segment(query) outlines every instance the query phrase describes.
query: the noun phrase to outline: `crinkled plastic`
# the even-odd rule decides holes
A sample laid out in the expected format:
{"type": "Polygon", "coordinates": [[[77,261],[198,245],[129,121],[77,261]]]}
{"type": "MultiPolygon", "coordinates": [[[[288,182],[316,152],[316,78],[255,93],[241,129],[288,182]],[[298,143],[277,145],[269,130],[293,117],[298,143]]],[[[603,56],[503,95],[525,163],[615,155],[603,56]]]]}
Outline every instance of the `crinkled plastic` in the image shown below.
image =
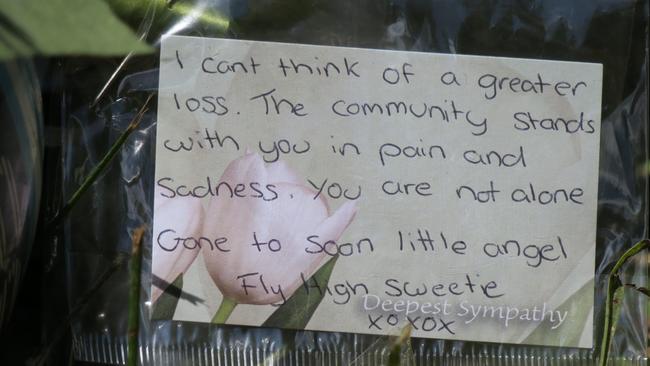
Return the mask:
{"type": "MultiPolygon", "coordinates": [[[[499,1],[393,0],[319,0],[177,1],[170,8],[158,0],[124,10],[123,1],[110,1],[116,11],[126,17],[153,45],[159,45],[162,34],[172,34],[414,51],[577,61],[602,63],[604,69],[599,183],[594,324],[595,349],[581,349],[420,339],[411,339],[413,356],[403,358],[412,364],[467,364],[504,365],[523,364],[584,365],[596,363],[602,331],[607,273],[621,254],[639,240],[648,236],[648,74],[648,0],[505,0],[499,1]]],[[[151,243],[150,230],[144,241],[140,350],[142,364],[161,365],[257,365],[386,364],[390,350],[389,338],[343,333],[283,330],[149,320],[151,243]]],[[[156,107],[152,105],[113,163],[76,206],[64,226],[64,255],[68,264],[68,301],[74,305],[110,266],[117,254],[130,252],[132,231],[145,222],[151,228],[155,153],[156,107]]],[[[122,60],[74,60],[67,63],[63,137],[65,194],[69,196],[124,130],[149,95],[157,93],[158,54],[122,60]]],[[[122,364],[126,357],[128,266],[124,262],[104,283],[73,323],[73,344],[75,357],[80,360],[122,364]]],[[[613,344],[612,356],[631,365],[647,365],[647,298],[636,291],[627,291],[613,344]]],[[[625,267],[625,281],[648,287],[647,254],[639,255],[625,267]]]]}

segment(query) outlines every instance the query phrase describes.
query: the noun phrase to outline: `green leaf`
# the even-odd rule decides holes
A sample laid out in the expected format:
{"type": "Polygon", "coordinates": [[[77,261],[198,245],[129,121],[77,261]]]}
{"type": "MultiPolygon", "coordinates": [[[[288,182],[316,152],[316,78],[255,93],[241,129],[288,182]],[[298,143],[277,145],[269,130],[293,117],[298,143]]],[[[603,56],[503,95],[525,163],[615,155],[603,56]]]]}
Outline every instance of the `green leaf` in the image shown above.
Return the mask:
{"type": "Polygon", "coordinates": [[[593,280],[583,285],[578,291],[573,294],[559,306],[554,310],[563,311],[567,311],[570,315],[558,329],[552,329],[552,325],[548,322],[541,322],[535,329],[522,343],[525,344],[535,344],[539,345],[546,344],[551,340],[555,340],[554,346],[567,346],[574,345],[578,343],[582,334],[592,307],[592,303],[594,288],[593,280]]]}
{"type": "Polygon", "coordinates": [[[115,56],[130,53],[138,54],[152,52],[152,48],[138,39],[128,27],[115,17],[107,4],[101,0],[0,0],[0,60],[20,57],[81,55],[100,56],[115,56]]]}
{"type": "MultiPolygon", "coordinates": [[[[305,286],[300,286],[296,292],[265,321],[262,326],[267,327],[272,327],[298,329],[304,329],[325,295],[325,290],[321,293],[315,288],[306,289],[305,286]]],[[[321,288],[325,288],[327,285],[336,261],[338,257],[334,257],[322,266],[306,283],[310,284],[316,281],[321,288]]]]}
{"type": "Polygon", "coordinates": [[[169,285],[153,305],[152,310],[151,320],[168,320],[172,319],[177,306],[183,284],[182,274],[180,274],[174,281],[173,283],[169,285]]]}

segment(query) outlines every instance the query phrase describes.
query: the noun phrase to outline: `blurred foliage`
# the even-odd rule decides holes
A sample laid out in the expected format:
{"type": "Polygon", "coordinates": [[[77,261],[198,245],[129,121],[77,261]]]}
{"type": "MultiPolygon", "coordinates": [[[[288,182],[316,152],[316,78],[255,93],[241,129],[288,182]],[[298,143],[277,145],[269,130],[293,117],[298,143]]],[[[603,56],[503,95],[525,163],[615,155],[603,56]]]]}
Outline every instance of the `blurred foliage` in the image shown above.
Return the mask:
{"type": "Polygon", "coordinates": [[[108,5],[101,0],[23,0],[19,1],[9,0],[0,0],[0,61],[15,58],[39,56],[89,55],[96,56],[115,56],[132,52],[138,54],[153,52],[153,49],[136,37],[131,30],[114,15],[108,5]]]}
{"type": "Polygon", "coordinates": [[[134,29],[138,29],[152,44],[159,42],[161,35],[169,32],[174,33],[190,28],[198,35],[207,35],[211,36],[222,35],[229,29],[230,20],[218,10],[211,7],[203,1],[183,0],[178,1],[160,0],[105,0],[116,14],[134,29]]]}

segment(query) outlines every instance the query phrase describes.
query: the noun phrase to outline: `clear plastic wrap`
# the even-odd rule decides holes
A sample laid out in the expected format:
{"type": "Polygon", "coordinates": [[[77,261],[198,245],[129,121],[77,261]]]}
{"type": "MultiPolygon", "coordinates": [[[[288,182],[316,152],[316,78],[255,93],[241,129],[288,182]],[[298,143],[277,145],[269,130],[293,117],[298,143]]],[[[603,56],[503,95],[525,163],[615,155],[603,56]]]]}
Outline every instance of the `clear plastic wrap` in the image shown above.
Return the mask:
{"type": "MultiPolygon", "coordinates": [[[[376,1],[210,1],[179,1],[168,9],[155,0],[132,11],[129,19],[152,44],[159,45],[161,34],[171,34],[412,51],[592,62],[604,64],[600,155],[594,323],[594,338],[601,339],[607,274],[623,251],[647,235],[648,207],[648,172],[640,168],[647,165],[648,81],[647,74],[648,2],[627,0],[545,1],[443,1],[427,0],[376,1]]],[[[286,330],[150,320],[150,306],[142,300],[141,311],[140,356],[143,364],[168,365],[350,364],[375,365],[386,364],[391,347],[388,337],[342,333],[286,330]]],[[[74,208],[65,223],[63,252],[67,261],[69,302],[74,304],[112,264],[115,257],[130,250],[132,231],[144,223],[151,224],[153,207],[156,115],[152,106],[108,169],[74,208]]],[[[158,54],[123,60],[76,60],[67,62],[64,107],[63,147],[65,195],[69,196],[131,121],[148,96],[158,88],[158,54]]],[[[111,275],[73,323],[73,347],[78,360],[123,364],[126,358],[128,267],[125,262],[111,275]]],[[[530,364],[583,365],[596,363],[599,347],[584,349],[421,339],[411,339],[412,356],[404,359],[414,364],[530,364]]],[[[629,290],[625,297],[620,322],[613,340],[612,357],[637,365],[647,364],[647,297],[629,290]]],[[[625,280],[647,288],[647,254],[640,255],[626,267],[625,280]]],[[[142,292],[144,300],[149,299],[151,280],[151,231],[144,239],[142,292]]],[[[122,2],[113,1],[118,13],[122,2]]]]}

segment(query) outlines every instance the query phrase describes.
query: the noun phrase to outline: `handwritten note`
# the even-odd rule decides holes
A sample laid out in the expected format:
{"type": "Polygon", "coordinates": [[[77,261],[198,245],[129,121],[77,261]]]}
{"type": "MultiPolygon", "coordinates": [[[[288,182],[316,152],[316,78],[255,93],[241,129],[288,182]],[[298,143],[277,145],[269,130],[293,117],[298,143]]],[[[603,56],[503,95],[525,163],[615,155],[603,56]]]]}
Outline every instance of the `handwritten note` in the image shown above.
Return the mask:
{"type": "Polygon", "coordinates": [[[172,319],[260,326],[301,291],[320,299],[305,322],[304,329],[394,335],[409,324],[416,337],[583,347],[592,347],[593,290],[602,70],[599,64],[362,49],[170,36],[163,40],[161,53],[156,162],[156,206],[153,241],[153,274],[168,284],[183,275],[182,291],[202,301],[181,298],[172,319]]]}

